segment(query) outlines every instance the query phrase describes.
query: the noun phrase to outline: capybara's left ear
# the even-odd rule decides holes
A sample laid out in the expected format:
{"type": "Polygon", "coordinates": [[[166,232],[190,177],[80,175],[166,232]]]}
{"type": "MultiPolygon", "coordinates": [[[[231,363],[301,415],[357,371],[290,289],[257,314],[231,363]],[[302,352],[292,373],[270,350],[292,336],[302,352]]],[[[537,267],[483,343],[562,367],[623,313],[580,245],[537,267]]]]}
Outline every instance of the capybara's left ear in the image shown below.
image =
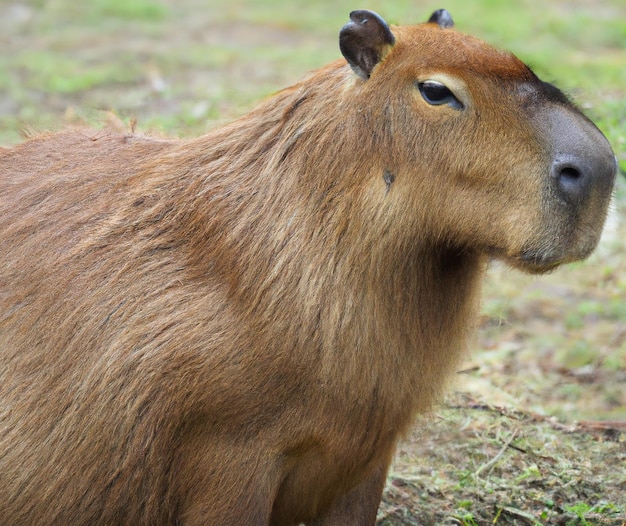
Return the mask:
{"type": "Polygon", "coordinates": [[[365,80],[369,78],[373,69],[384,57],[395,43],[395,38],[386,22],[377,14],[368,10],[358,10],[350,13],[350,21],[341,29],[339,38],[340,50],[357,75],[365,80]]]}

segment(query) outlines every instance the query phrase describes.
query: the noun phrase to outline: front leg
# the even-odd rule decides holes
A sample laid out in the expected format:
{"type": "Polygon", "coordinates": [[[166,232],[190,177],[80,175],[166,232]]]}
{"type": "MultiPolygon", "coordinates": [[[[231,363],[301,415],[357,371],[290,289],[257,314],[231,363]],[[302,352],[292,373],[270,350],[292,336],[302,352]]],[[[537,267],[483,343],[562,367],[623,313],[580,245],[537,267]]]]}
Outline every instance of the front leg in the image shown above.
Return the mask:
{"type": "Polygon", "coordinates": [[[340,498],[322,515],[307,523],[308,526],[371,526],[375,525],[377,513],[385,483],[389,462],[384,462],[362,483],[340,498]]]}

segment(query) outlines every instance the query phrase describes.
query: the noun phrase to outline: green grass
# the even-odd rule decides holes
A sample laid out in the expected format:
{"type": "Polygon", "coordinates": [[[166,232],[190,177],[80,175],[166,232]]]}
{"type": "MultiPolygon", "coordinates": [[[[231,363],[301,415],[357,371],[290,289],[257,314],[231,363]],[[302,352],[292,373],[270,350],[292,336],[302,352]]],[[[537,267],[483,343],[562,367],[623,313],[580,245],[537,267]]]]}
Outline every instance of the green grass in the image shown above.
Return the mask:
{"type": "Polygon", "coordinates": [[[39,90],[43,90],[49,94],[59,93],[64,94],[80,93],[101,86],[131,82],[135,76],[129,64],[129,60],[124,57],[118,57],[118,63],[114,64],[104,61],[91,63],[87,59],[76,57],[67,56],[51,50],[24,50],[15,57],[15,61],[20,65],[19,69],[24,79],[22,87],[39,90]],[[126,67],[121,66],[126,63],[126,67]]]}
{"type": "Polygon", "coordinates": [[[133,19],[149,21],[158,21],[164,19],[169,13],[169,8],[161,2],[149,0],[94,0],[84,4],[93,9],[92,14],[93,19],[96,20],[101,16],[106,16],[118,18],[124,20],[133,19]]]}

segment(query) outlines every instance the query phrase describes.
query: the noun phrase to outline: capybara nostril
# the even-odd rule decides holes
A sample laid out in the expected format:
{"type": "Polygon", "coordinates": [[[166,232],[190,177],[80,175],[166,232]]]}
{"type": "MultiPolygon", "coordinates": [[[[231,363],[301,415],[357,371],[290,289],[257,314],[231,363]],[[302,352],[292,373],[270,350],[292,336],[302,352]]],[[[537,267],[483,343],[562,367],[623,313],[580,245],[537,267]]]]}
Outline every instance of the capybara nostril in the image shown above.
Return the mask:
{"type": "Polygon", "coordinates": [[[616,161],[606,145],[599,143],[587,147],[579,153],[557,155],[551,167],[551,173],[557,194],[562,199],[573,204],[581,204],[585,203],[590,194],[596,191],[607,194],[613,186],[617,168],[616,161]]]}
{"type": "Polygon", "coordinates": [[[553,163],[552,170],[552,175],[555,181],[557,190],[566,200],[578,201],[586,194],[590,179],[586,169],[581,166],[581,163],[572,157],[558,159],[553,163]]]}

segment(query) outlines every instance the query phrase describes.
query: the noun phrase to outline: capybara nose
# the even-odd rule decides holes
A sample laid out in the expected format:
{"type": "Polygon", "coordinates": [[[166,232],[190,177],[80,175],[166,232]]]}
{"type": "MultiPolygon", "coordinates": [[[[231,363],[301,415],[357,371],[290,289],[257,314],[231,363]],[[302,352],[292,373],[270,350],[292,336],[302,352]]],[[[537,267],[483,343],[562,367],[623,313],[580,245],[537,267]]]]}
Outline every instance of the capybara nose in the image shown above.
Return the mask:
{"type": "Polygon", "coordinates": [[[582,160],[573,155],[561,155],[553,162],[551,174],[556,184],[556,188],[560,195],[568,201],[580,202],[586,196],[589,190],[591,176],[589,168],[585,166],[582,160]]]}
{"type": "Polygon", "coordinates": [[[570,202],[578,203],[584,200],[595,187],[608,188],[612,187],[617,168],[615,156],[608,154],[601,157],[590,158],[577,154],[562,154],[557,156],[552,165],[551,174],[555,182],[557,190],[561,196],[570,202]]]}
{"type": "Polygon", "coordinates": [[[541,125],[547,132],[549,140],[552,144],[552,163],[550,171],[555,196],[569,203],[580,205],[590,200],[608,198],[612,192],[617,169],[617,163],[614,152],[604,135],[592,122],[582,115],[571,111],[565,106],[559,105],[553,107],[551,111],[543,112],[539,115],[541,125]]]}

